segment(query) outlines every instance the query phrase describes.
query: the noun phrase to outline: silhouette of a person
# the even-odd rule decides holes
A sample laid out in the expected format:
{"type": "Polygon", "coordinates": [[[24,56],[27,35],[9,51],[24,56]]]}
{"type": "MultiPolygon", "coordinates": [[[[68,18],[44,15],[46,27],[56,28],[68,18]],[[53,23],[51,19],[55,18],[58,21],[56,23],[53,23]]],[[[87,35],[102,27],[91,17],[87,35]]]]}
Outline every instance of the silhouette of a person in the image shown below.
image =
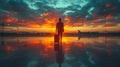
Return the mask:
{"type": "Polygon", "coordinates": [[[61,22],[61,18],[59,18],[59,21],[56,25],[56,30],[57,34],[58,34],[62,36],[62,34],[64,31],[64,25],[62,21],[61,22]]]}
{"type": "Polygon", "coordinates": [[[56,52],[56,61],[59,65],[59,67],[61,67],[64,60],[64,53],[62,49],[62,35],[64,31],[64,25],[62,21],[61,22],[61,18],[59,18],[59,20],[57,24],[56,25],[56,33],[58,34],[55,34],[54,39],[54,48],[56,52]]]}

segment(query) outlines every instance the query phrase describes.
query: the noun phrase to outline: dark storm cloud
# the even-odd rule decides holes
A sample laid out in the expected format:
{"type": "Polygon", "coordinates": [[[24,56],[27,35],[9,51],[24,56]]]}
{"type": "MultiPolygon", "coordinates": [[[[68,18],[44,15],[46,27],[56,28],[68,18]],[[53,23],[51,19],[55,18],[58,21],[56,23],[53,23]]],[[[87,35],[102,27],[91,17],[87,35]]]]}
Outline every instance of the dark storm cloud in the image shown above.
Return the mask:
{"type": "MultiPolygon", "coordinates": [[[[9,14],[14,14],[14,12],[17,12],[17,17],[15,18],[25,18],[27,14],[28,16],[27,17],[29,17],[29,11],[30,13],[31,11],[27,6],[22,0],[1,0],[0,3],[0,10],[2,10],[7,11],[3,13],[6,14],[4,13],[9,14]]],[[[5,16],[6,16],[6,15],[5,14],[5,16]]]]}
{"type": "Polygon", "coordinates": [[[49,11],[54,11],[54,9],[53,8],[46,5],[45,2],[36,2],[33,6],[33,10],[31,7],[28,6],[32,6],[32,4],[29,4],[24,1],[28,1],[26,0],[0,0],[0,13],[4,14],[5,17],[7,13],[10,13],[12,18],[14,15],[15,17],[15,18],[27,20],[35,20],[37,16],[39,16],[43,13],[49,11]],[[34,6],[40,7],[36,10],[34,10],[34,6]]]}
{"type": "MultiPolygon", "coordinates": [[[[119,14],[120,14],[120,4],[119,6],[120,2],[117,0],[89,0],[89,3],[83,7],[82,6],[81,10],[75,10],[74,14],[71,15],[75,16],[78,15],[82,17],[82,18],[86,18],[87,15],[94,17],[91,19],[96,19],[97,16],[105,17],[110,14],[113,16],[115,16],[119,14]],[[92,7],[95,9],[91,10],[91,13],[93,14],[90,15],[89,11],[92,7]],[[94,15],[97,15],[95,18],[94,15]]],[[[77,9],[79,7],[78,5],[77,9]]],[[[74,10],[74,9],[73,8],[73,10],[74,10]]],[[[88,17],[88,19],[89,19],[89,18],[88,17]]]]}
{"type": "MultiPolygon", "coordinates": [[[[84,21],[89,23],[89,25],[92,21],[93,23],[93,20],[104,19],[105,21],[109,21],[113,23],[117,24],[119,20],[120,19],[114,19],[114,18],[119,16],[120,14],[120,1],[118,0],[77,0],[73,1],[63,0],[65,1],[57,0],[59,1],[53,0],[50,1],[46,0],[0,0],[0,19],[5,19],[7,14],[10,14],[10,17],[16,18],[20,20],[28,20],[35,21],[36,19],[36,17],[42,17],[43,13],[48,12],[58,12],[63,17],[67,16],[71,17],[71,22],[77,22],[84,21]],[[105,17],[107,17],[109,15],[110,15],[113,17],[109,20],[105,17]]],[[[98,21],[98,23],[100,23],[104,22],[104,21],[99,20],[101,21],[98,21]]]]}
{"type": "MultiPolygon", "coordinates": [[[[92,23],[90,22],[95,22],[92,20],[100,20],[93,24],[99,24],[97,25],[101,24],[105,24],[105,22],[111,22],[112,23],[111,26],[113,25],[113,26],[119,23],[120,18],[116,19],[114,18],[117,17],[120,15],[120,5],[118,4],[120,4],[119,0],[89,0],[89,4],[88,2],[83,8],[82,6],[81,10],[77,9],[78,8],[81,6],[76,7],[76,9],[71,9],[71,11],[76,11],[73,13],[68,15],[75,18],[73,18],[73,21],[85,21],[83,20],[84,19],[89,21],[87,21],[89,25],[90,24],[92,23]],[[110,19],[108,19],[107,16],[110,15],[113,17],[110,19]],[[79,16],[79,17],[81,17],[78,19],[74,17],[79,16]],[[104,19],[104,21],[102,20],[99,19],[104,19]],[[84,18],[82,19],[79,19],[81,18],[84,18]]],[[[72,5],[70,8],[73,7],[72,5]]]]}

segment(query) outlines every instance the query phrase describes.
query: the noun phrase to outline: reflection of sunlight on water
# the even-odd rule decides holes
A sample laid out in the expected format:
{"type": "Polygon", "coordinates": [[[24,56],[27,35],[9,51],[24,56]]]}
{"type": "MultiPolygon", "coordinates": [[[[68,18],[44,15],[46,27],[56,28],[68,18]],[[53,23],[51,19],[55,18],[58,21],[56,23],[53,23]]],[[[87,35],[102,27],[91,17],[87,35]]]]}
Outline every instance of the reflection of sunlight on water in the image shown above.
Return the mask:
{"type": "Polygon", "coordinates": [[[62,42],[67,42],[67,38],[63,37],[62,40],[62,42]]]}
{"type": "MultiPolygon", "coordinates": [[[[43,47],[43,50],[47,52],[50,50],[53,50],[54,48],[54,37],[15,37],[9,38],[11,37],[5,37],[4,40],[7,44],[10,44],[6,46],[6,51],[10,52],[14,51],[18,49],[18,50],[22,48],[22,49],[27,47],[28,49],[28,47],[31,48],[36,48],[43,47]]],[[[62,41],[63,43],[62,42],[65,51],[69,51],[71,50],[71,46],[76,46],[80,48],[88,48],[86,47],[90,44],[94,46],[97,45],[99,45],[103,46],[103,45],[107,48],[109,48],[112,42],[118,44],[119,46],[120,42],[119,43],[120,39],[120,38],[115,38],[109,37],[107,38],[103,37],[89,38],[85,37],[87,38],[80,38],[78,41],[78,37],[63,37],[62,41]]],[[[36,51],[38,52],[41,50],[39,49],[36,51]]],[[[44,55],[47,56],[47,54],[44,55]]]]}
{"type": "MultiPolygon", "coordinates": [[[[87,38],[80,38],[78,41],[78,37],[63,37],[62,39],[63,45],[66,44],[70,44],[74,42],[75,44],[75,42],[78,43],[83,43],[88,44],[88,43],[92,44],[97,43],[103,43],[108,42],[115,41],[116,43],[120,43],[119,40],[120,42],[120,39],[118,38],[110,38],[112,37],[108,38],[103,37],[89,38],[85,37],[87,38]]],[[[29,44],[36,44],[40,45],[40,43],[47,45],[45,46],[50,46],[48,45],[53,44],[54,40],[54,37],[11,37],[13,38],[8,37],[3,39],[5,40],[4,41],[9,43],[10,42],[17,42],[18,43],[25,42],[29,44]]]]}

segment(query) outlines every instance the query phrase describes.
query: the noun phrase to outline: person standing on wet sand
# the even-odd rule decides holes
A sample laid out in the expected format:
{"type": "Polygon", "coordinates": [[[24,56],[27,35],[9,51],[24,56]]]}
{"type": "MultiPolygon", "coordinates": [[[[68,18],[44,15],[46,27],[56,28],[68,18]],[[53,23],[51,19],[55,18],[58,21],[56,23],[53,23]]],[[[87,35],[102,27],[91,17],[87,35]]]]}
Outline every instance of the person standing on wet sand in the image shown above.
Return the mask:
{"type": "Polygon", "coordinates": [[[62,48],[62,35],[64,31],[64,25],[60,17],[59,20],[57,24],[56,25],[56,33],[54,37],[55,42],[54,47],[54,48],[56,52],[56,62],[58,63],[59,67],[62,67],[62,63],[64,62],[64,52],[62,48]]]}
{"type": "Polygon", "coordinates": [[[62,38],[62,34],[64,31],[64,25],[60,17],[59,20],[57,24],[56,25],[56,30],[57,34],[61,36],[62,38]]]}

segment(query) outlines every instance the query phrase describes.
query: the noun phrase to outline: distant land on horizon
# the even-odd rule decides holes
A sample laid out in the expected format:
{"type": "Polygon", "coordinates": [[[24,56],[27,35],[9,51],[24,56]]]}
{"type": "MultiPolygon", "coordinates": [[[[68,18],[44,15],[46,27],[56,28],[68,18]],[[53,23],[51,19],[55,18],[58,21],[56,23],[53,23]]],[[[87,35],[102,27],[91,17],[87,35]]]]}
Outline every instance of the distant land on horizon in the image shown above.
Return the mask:
{"type": "MultiPolygon", "coordinates": [[[[76,33],[75,32],[71,33],[64,33],[63,36],[120,36],[120,32],[108,32],[104,33],[96,32],[80,32],[76,33]]],[[[33,32],[35,33],[25,32],[21,32],[19,33],[15,32],[11,32],[1,33],[0,31],[0,36],[54,36],[55,33],[47,33],[45,32],[37,33],[33,32]]]]}

